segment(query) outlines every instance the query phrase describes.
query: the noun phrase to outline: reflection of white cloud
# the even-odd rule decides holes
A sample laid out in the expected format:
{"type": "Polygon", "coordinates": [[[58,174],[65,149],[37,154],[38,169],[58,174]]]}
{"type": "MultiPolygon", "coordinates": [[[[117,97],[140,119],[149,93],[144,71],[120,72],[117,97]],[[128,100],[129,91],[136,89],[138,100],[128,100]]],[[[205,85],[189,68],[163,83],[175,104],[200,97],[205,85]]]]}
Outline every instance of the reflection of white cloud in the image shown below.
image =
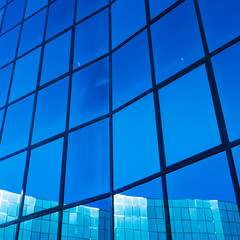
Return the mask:
{"type": "Polygon", "coordinates": [[[103,78],[94,86],[98,87],[104,85],[108,83],[108,78],[103,78]]]}
{"type": "Polygon", "coordinates": [[[179,58],[182,60],[180,61],[184,61],[184,58],[183,57],[179,58]]]}
{"type": "Polygon", "coordinates": [[[78,66],[81,66],[80,62],[77,62],[78,66]]]}

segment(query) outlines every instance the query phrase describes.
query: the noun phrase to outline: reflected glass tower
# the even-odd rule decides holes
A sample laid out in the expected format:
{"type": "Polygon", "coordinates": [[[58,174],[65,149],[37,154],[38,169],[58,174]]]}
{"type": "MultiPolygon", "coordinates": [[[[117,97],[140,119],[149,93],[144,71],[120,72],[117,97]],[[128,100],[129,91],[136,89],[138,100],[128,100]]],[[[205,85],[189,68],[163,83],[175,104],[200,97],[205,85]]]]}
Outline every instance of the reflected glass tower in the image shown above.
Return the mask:
{"type": "Polygon", "coordinates": [[[239,214],[240,194],[239,182],[240,172],[240,112],[238,108],[240,97],[240,28],[240,1],[234,0],[83,0],[0,0],[0,240],[148,240],[240,240],[240,218],[239,214]]]}

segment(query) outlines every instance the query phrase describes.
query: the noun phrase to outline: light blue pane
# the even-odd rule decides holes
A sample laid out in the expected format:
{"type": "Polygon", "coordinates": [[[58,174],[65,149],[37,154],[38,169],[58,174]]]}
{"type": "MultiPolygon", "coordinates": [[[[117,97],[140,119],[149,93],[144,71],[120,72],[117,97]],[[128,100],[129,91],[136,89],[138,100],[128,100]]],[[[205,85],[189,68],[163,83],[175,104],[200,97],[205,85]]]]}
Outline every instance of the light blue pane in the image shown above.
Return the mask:
{"type": "Polygon", "coordinates": [[[148,176],[157,172],[160,170],[158,153],[157,134],[156,132],[155,115],[153,103],[153,97],[151,93],[117,113],[113,117],[113,148],[114,170],[114,187],[119,188],[148,176]]]}
{"type": "Polygon", "coordinates": [[[163,1],[155,0],[151,0],[149,1],[150,9],[151,18],[157,17],[156,16],[165,10],[169,7],[176,2],[178,1],[176,0],[161,0],[163,1]]]}
{"type": "Polygon", "coordinates": [[[237,174],[239,181],[240,183],[240,146],[239,146],[232,148],[232,151],[235,165],[237,174]]]}
{"type": "Polygon", "coordinates": [[[78,0],[77,3],[77,21],[78,21],[84,18],[98,10],[103,7],[107,5],[108,4],[108,0],[92,0],[91,2],[88,0],[78,0]]]}
{"type": "Polygon", "coordinates": [[[40,91],[38,94],[37,104],[33,131],[32,142],[35,143],[55,135],[64,131],[66,126],[67,99],[68,95],[68,84],[69,78],[67,77],[52,85],[40,91]]]}
{"type": "Polygon", "coordinates": [[[72,86],[71,100],[70,115],[70,126],[71,128],[75,126],[91,120],[95,118],[108,113],[109,107],[109,64],[108,59],[104,59],[90,66],[79,71],[73,75],[72,86]]]}
{"type": "Polygon", "coordinates": [[[16,231],[17,225],[10,225],[12,226],[8,226],[0,229],[0,240],[6,240],[4,239],[10,240],[14,240],[15,238],[16,231]]]}
{"type": "Polygon", "coordinates": [[[17,99],[34,90],[35,90],[37,81],[39,65],[41,49],[40,47],[32,52],[17,60],[15,67],[14,72],[11,88],[10,97],[10,102],[17,99]]]}
{"type": "Polygon", "coordinates": [[[113,53],[112,71],[113,77],[113,107],[116,108],[137,96],[143,92],[149,89],[152,85],[150,64],[149,49],[148,45],[147,32],[145,31],[139,35],[118,50],[113,53]]]}
{"type": "Polygon", "coordinates": [[[33,104],[34,96],[32,95],[8,107],[3,132],[3,134],[0,147],[0,155],[1,157],[10,153],[14,152],[23,148],[27,146],[29,138],[30,126],[32,115],[33,104]]]}
{"type": "Polygon", "coordinates": [[[17,24],[22,20],[25,3],[26,0],[15,0],[8,4],[4,18],[4,20],[2,28],[2,33],[13,27],[17,24]]]}
{"type": "Polygon", "coordinates": [[[167,175],[167,179],[168,195],[169,199],[185,199],[216,200],[236,202],[229,169],[227,159],[225,153],[221,153],[205,159],[176,171],[167,175]],[[217,165],[217,171],[215,170],[217,165]]]}
{"type": "Polygon", "coordinates": [[[110,183],[109,182],[109,175],[110,171],[109,166],[109,121],[110,120],[106,119],[88,126],[70,134],[68,143],[67,166],[66,172],[65,193],[65,203],[69,203],[99,195],[104,193],[109,192],[110,183]]]}
{"type": "Polygon", "coordinates": [[[46,16],[46,9],[43,10],[24,22],[22,32],[19,49],[18,54],[19,55],[20,55],[30,50],[38,45],[42,43],[46,16]]]}
{"type": "MultiPolygon", "coordinates": [[[[57,205],[59,198],[60,183],[61,171],[62,160],[63,142],[62,138],[55,141],[47,144],[35,149],[31,151],[30,163],[28,173],[27,185],[26,192],[26,196],[49,201],[53,201],[55,203],[52,205],[57,205]]],[[[29,213],[37,212],[36,211],[28,212],[29,213]]]]}
{"type": "Polygon", "coordinates": [[[44,54],[42,71],[41,80],[41,85],[48,82],[65,73],[69,71],[70,48],[71,42],[71,31],[68,31],[68,32],[55,39],[49,43],[45,46],[44,54]]]}
{"type": "Polygon", "coordinates": [[[74,69],[81,66],[103,55],[108,52],[108,45],[109,47],[108,38],[108,9],[103,11],[76,26],[75,44],[74,55],[74,69]]]}
{"type": "Polygon", "coordinates": [[[238,43],[225,50],[214,57],[212,59],[213,66],[217,85],[225,120],[226,125],[230,141],[240,138],[240,127],[239,123],[240,119],[240,112],[238,109],[238,104],[240,100],[240,93],[239,95],[240,83],[239,79],[240,77],[240,71],[239,67],[240,61],[239,55],[240,51],[240,44],[238,43]]]}
{"type": "Polygon", "coordinates": [[[131,0],[118,0],[112,4],[112,42],[113,48],[115,47],[124,41],[139,30],[146,24],[146,20],[145,5],[144,0],[137,0],[139,1],[131,0]]]}
{"type": "Polygon", "coordinates": [[[162,81],[193,63],[199,59],[204,56],[200,34],[197,21],[196,15],[194,10],[193,1],[187,0],[182,3],[176,8],[152,25],[151,29],[152,35],[153,52],[154,58],[156,75],[156,79],[158,83],[162,81]]]}
{"type": "Polygon", "coordinates": [[[0,70],[0,86],[1,84],[0,93],[0,107],[6,104],[7,97],[8,93],[9,86],[12,72],[12,66],[13,66],[12,64],[0,70]]]}
{"type": "Polygon", "coordinates": [[[205,67],[201,66],[165,87],[159,90],[159,97],[164,141],[166,160],[167,165],[169,165],[199,153],[217,145],[221,143],[215,114],[206,72],[205,67]]]}
{"type": "Polygon", "coordinates": [[[4,58],[0,58],[0,67],[6,64],[14,59],[16,53],[16,49],[18,40],[20,27],[19,26],[10,31],[0,37],[0,51],[2,56],[4,56],[4,58]]]}
{"type": "Polygon", "coordinates": [[[214,50],[222,45],[226,43],[234,38],[238,37],[240,33],[239,24],[240,26],[239,10],[240,12],[240,2],[237,0],[220,0],[222,1],[214,0],[209,1],[207,0],[199,0],[199,4],[203,22],[208,44],[210,49],[210,51],[214,50]]]}
{"type": "Polygon", "coordinates": [[[42,1],[36,0],[28,0],[27,3],[26,11],[25,14],[25,18],[31,15],[42,8],[43,7],[48,3],[48,0],[40,0],[42,1]]]}
{"type": "Polygon", "coordinates": [[[48,19],[47,27],[46,36],[47,39],[57,34],[73,24],[73,20],[74,10],[75,0],[58,0],[56,1],[50,5],[48,19]]]}

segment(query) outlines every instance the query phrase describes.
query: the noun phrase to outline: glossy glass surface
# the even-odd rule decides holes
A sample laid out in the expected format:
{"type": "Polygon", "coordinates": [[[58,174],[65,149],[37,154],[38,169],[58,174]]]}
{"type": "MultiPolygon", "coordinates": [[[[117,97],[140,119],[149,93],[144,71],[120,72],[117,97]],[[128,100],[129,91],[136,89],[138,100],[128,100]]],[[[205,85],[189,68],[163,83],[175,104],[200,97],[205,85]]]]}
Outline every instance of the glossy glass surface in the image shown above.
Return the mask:
{"type": "Polygon", "coordinates": [[[37,46],[42,43],[46,16],[46,9],[43,10],[24,22],[22,31],[20,43],[19,47],[18,56],[19,56],[37,46]]]}
{"type": "Polygon", "coordinates": [[[32,142],[35,143],[45,139],[53,136],[64,131],[66,126],[67,99],[68,97],[68,84],[69,78],[67,77],[52,85],[40,91],[38,95],[34,125],[33,131],[32,142]]]}
{"type": "Polygon", "coordinates": [[[155,23],[151,27],[153,50],[155,68],[156,76],[156,80],[158,83],[162,81],[193,63],[199,59],[204,56],[201,39],[196,16],[194,12],[194,8],[193,1],[189,0],[186,0],[173,10],[155,23]]]}
{"type": "Polygon", "coordinates": [[[238,104],[240,100],[240,93],[239,95],[240,84],[239,80],[240,76],[240,71],[239,67],[240,61],[239,57],[240,49],[240,44],[238,43],[225,50],[212,58],[213,67],[215,75],[217,85],[222,108],[224,115],[226,125],[230,141],[236,140],[236,139],[240,138],[240,128],[239,124],[240,118],[240,113],[238,110],[238,104]]]}
{"type": "Polygon", "coordinates": [[[73,65],[75,69],[107,53],[109,44],[108,41],[109,36],[108,35],[109,26],[108,25],[108,10],[104,10],[76,26],[75,39],[74,60],[73,65]]]}
{"type": "Polygon", "coordinates": [[[25,13],[25,18],[31,15],[39,10],[45,6],[48,2],[48,0],[40,0],[42,1],[36,0],[27,0],[26,12],[25,13]]]}
{"type": "Polygon", "coordinates": [[[18,26],[0,37],[0,51],[3,56],[4,54],[4,58],[0,58],[0,67],[8,63],[14,59],[16,52],[17,44],[19,35],[20,27],[18,26]]]}
{"type": "Polygon", "coordinates": [[[52,80],[69,71],[70,50],[71,40],[71,31],[68,31],[68,32],[62,35],[48,43],[45,47],[44,54],[42,70],[41,81],[41,85],[46,83],[52,80]]]}
{"type": "Polygon", "coordinates": [[[144,0],[137,0],[139,1],[131,0],[118,0],[112,4],[112,11],[111,15],[112,25],[112,42],[113,48],[115,47],[124,41],[139,30],[146,25],[146,20],[145,5],[144,0]]]}
{"type": "Polygon", "coordinates": [[[160,171],[160,167],[158,154],[157,139],[155,120],[155,116],[152,93],[143,98],[120,111],[113,116],[113,144],[114,188],[117,189],[160,171]]]}
{"type": "Polygon", "coordinates": [[[68,27],[73,24],[74,8],[75,0],[58,0],[56,1],[50,5],[48,19],[47,27],[46,36],[47,39],[57,34],[68,27]]]}
{"type": "Polygon", "coordinates": [[[69,134],[67,156],[66,176],[65,183],[65,197],[64,201],[66,204],[74,202],[92,197],[109,192],[110,188],[109,161],[109,120],[107,119],[102,120],[102,121],[95,123],[69,134]]]}
{"type": "Polygon", "coordinates": [[[32,95],[8,107],[6,115],[6,117],[4,125],[0,148],[0,157],[2,157],[6,155],[21,149],[25,147],[27,147],[29,138],[31,119],[32,121],[32,113],[34,96],[32,95]]]}
{"type": "Polygon", "coordinates": [[[2,106],[6,104],[7,97],[9,88],[10,80],[11,80],[12,70],[13,65],[11,64],[6,67],[0,70],[0,86],[1,84],[0,93],[0,106],[2,106]]]}
{"type": "Polygon", "coordinates": [[[21,97],[34,90],[35,90],[37,82],[39,67],[40,56],[41,52],[41,48],[39,48],[31,52],[18,60],[17,60],[14,71],[11,89],[9,102],[13,101],[21,97]]]}
{"type": "Polygon", "coordinates": [[[159,98],[161,115],[166,159],[166,164],[170,165],[184,159],[192,156],[206,150],[221,143],[216,118],[207,77],[206,71],[204,66],[200,66],[200,67],[185,75],[179,79],[175,80],[174,82],[159,90],[159,98]]]}
{"type": "Polygon", "coordinates": [[[147,32],[145,31],[139,35],[122,47],[117,51],[113,53],[112,59],[112,68],[113,88],[113,108],[117,108],[140,94],[145,91],[151,88],[152,84],[150,64],[149,49],[147,37],[147,32]]]}
{"type": "Polygon", "coordinates": [[[210,51],[214,50],[222,45],[235,38],[239,36],[240,32],[239,26],[240,24],[239,12],[240,10],[240,2],[237,0],[223,0],[219,1],[215,0],[207,1],[209,0],[199,0],[199,4],[200,8],[205,31],[210,51]]]}
{"type": "Polygon", "coordinates": [[[109,109],[109,63],[107,58],[100,61],[96,63],[73,74],[72,85],[71,101],[70,112],[70,128],[71,128],[89,121],[108,113],[109,109]]]}
{"type": "Polygon", "coordinates": [[[240,181],[240,146],[235,146],[237,147],[232,148],[232,152],[234,161],[237,174],[238,178],[238,181],[240,181]]]}
{"type": "Polygon", "coordinates": [[[16,229],[17,225],[15,224],[16,225],[12,225],[2,228],[0,228],[0,239],[2,240],[6,239],[11,240],[15,240],[16,229]]]}

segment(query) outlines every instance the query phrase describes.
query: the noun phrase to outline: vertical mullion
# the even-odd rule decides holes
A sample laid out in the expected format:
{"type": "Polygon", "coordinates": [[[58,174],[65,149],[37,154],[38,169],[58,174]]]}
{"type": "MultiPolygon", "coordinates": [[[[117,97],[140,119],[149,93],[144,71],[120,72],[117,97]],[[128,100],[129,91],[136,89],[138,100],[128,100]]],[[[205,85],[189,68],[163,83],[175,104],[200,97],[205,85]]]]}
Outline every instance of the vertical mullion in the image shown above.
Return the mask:
{"type": "MultiPolygon", "coordinates": [[[[149,0],[145,0],[146,17],[147,21],[147,31],[149,47],[149,51],[151,67],[151,71],[153,90],[154,104],[156,121],[157,133],[158,141],[159,155],[160,167],[162,173],[166,168],[164,146],[162,128],[160,110],[158,91],[156,87],[156,81],[155,70],[153,54],[152,40],[151,36],[150,25],[151,24],[150,11],[149,0]]],[[[170,240],[172,239],[171,232],[170,216],[169,212],[169,208],[167,192],[166,177],[164,173],[161,178],[162,186],[162,190],[164,205],[165,222],[167,239],[170,240]]]]}

